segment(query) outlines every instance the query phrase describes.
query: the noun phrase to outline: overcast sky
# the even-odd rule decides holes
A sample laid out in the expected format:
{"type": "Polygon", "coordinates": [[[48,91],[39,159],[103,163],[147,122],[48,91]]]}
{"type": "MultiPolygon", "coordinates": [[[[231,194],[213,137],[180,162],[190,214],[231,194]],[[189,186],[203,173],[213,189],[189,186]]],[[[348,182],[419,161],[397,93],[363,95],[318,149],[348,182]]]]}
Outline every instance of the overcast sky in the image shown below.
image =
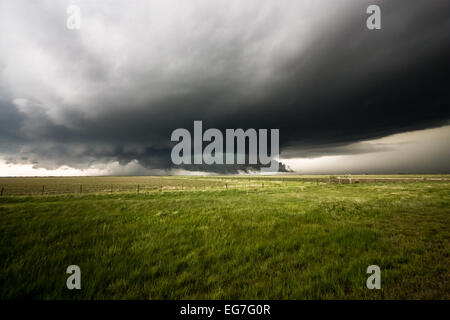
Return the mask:
{"type": "Polygon", "coordinates": [[[419,1],[399,0],[320,0],[264,0],[142,1],[108,0],[86,1],[0,0],[0,176],[15,175],[142,174],[186,173],[185,169],[203,172],[236,172],[237,167],[226,169],[214,167],[176,168],[170,162],[171,132],[178,128],[193,129],[193,120],[202,120],[204,128],[280,128],[281,161],[299,173],[347,173],[450,172],[450,98],[450,0],[419,1]],[[371,3],[381,6],[382,30],[368,30],[366,9],[371,3]],[[71,3],[81,7],[81,30],[68,30],[66,9],[71,3]]]}

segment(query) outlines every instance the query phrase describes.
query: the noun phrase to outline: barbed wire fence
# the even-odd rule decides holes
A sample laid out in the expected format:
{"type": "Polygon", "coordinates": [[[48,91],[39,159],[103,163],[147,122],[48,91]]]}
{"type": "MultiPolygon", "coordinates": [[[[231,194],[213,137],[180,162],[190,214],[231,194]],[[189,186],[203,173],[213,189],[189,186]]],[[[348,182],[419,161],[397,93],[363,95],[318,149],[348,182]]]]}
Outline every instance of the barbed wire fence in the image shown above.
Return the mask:
{"type": "Polygon", "coordinates": [[[177,183],[167,183],[163,182],[155,183],[52,183],[43,184],[9,183],[0,184],[0,197],[11,196],[53,195],[74,194],[96,194],[131,193],[142,194],[158,192],[175,192],[211,191],[253,190],[258,191],[277,189],[277,190],[295,188],[302,190],[306,186],[357,184],[364,183],[434,182],[450,181],[450,178],[432,178],[428,177],[406,178],[366,178],[346,176],[326,176],[318,178],[290,178],[275,180],[277,179],[251,178],[239,178],[219,180],[201,180],[197,179],[193,180],[181,180],[177,183]]]}

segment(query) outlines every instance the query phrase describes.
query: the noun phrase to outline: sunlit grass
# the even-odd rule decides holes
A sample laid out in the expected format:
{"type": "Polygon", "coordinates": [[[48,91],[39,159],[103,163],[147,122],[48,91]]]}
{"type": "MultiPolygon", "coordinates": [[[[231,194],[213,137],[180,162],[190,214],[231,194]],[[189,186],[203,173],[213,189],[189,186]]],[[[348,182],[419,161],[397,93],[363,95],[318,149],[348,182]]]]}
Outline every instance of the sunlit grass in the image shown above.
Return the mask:
{"type": "Polygon", "coordinates": [[[262,187],[260,178],[233,179],[228,177],[187,178],[171,178],[197,188],[156,191],[61,195],[9,196],[0,198],[0,297],[4,299],[29,298],[52,299],[129,299],[323,299],[450,298],[449,266],[450,212],[450,182],[425,182],[335,184],[267,179],[262,187]],[[72,264],[80,265],[82,273],[82,291],[69,291],[66,287],[66,267],[72,264]],[[379,265],[382,271],[382,290],[366,289],[366,267],[372,264],[379,265]]]}

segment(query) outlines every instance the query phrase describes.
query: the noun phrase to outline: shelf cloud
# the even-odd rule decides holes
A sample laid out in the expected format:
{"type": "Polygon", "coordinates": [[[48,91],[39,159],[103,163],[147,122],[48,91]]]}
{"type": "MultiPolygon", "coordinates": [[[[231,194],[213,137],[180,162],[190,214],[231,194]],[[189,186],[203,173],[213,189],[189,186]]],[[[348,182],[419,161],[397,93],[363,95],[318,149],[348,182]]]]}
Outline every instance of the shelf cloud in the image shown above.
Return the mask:
{"type": "MultiPolygon", "coordinates": [[[[32,165],[36,168],[55,169],[65,166],[82,170],[112,163],[128,168],[138,166],[137,173],[172,172],[176,169],[170,161],[170,133],[177,128],[191,128],[194,120],[202,120],[205,128],[276,128],[280,129],[281,159],[308,158],[341,155],[357,155],[401,151],[397,144],[368,144],[364,142],[397,134],[449,125],[450,49],[450,2],[446,0],[423,2],[400,0],[253,1],[166,1],[24,1],[1,1],[0,9],[0,158],[13,165],[32,165]],[[371,4],[380,5],[382,26],[381,30],[368,30],[366,8],[371,4]],[[66,28],[67,8],[71,3],[81,8],[81,25],[79,31],[66,28]]],[[[251,167],[202,166],[177,168],[206,172],[231,173],[255,170],[251,167]]],[[[441,163],[437,167],[409,166],[407,170],[450,171],[450,166],[441,163]]],[[[448,130],[433,136],[439,149],[449,139],[448,130]]],[[[373,159],[365,163],[363,156],[357,170],[371,170],[373,159]]],[[[289,172],[289,167],[282,164],[281,169],[289,172]]],[[[428,161],[419,155],[417,161],[428,161]]],[[[119,172],[115,164],[112,173],[119,172]]],[[[387,164],[382,171],[390,171],[387,164]]]]}

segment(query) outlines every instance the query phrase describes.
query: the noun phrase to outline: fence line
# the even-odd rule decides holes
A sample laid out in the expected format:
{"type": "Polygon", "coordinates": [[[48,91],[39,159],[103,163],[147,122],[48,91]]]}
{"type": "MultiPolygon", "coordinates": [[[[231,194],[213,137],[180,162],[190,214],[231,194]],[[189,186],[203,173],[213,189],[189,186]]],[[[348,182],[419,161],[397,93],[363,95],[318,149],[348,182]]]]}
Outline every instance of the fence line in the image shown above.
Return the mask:
{"type": "Polygon", "coordinates": [[[0,189],[0,196],[29,195],[44,195],[83,194],[124,192],[131,193],[143,194],[151,192],[191,191],[246,190],[268,190],[272,189],[297,188],[301,192],[304,186],[299,185],[299,183],[307,183],[311,186],[328,185],[335,185],[384,182],[382,183],[411,182],[434,182],[438,181],[443,182],[450,180],[446,178],[429,178],[424,177],[412,178],[375,178],[371,177],[367,178],[358,177],[324,176],[324,177],[284,179],[277,180],[273,179],[249,179],[236,178],[218,182],[215,180],[206,181],[202,180],[190,180],[194,183],[190,185],[184,182],[179,184],[158,185],[152,184],[112,184],[108,183],[100,184],[53,184],[35,185],[17,184],[3,185],[0,189]]]}

